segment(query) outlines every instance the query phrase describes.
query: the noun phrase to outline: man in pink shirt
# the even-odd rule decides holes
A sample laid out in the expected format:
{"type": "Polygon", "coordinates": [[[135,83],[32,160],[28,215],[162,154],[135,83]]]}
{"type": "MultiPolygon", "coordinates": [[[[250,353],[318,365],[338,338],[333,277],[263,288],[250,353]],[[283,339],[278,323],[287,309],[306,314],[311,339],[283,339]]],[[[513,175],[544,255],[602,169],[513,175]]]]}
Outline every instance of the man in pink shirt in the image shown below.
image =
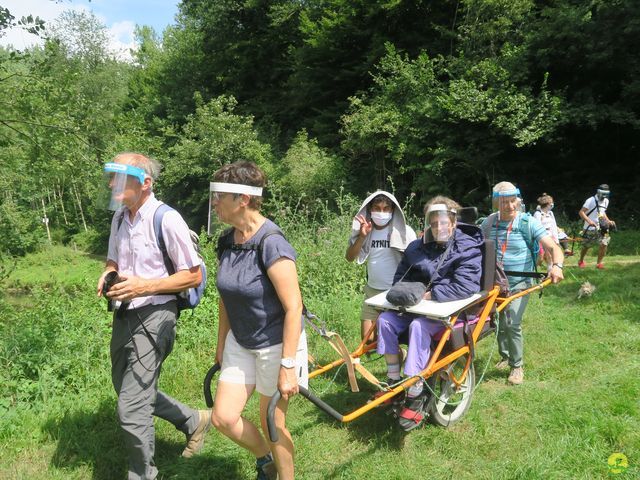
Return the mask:
{"type": "Polygon", "coordinates": [[[168,255],[174,267],[173,275],[168,271],[154,231],[154,213],[162,203],[155,198],[152,188],[161,168],[157,161],[136,153],[121,153],[104,166],[109,178],[111,196],[110,209],[115,210],[112,222],[106,267],[97,284],[98,296],[106,295],[115,308],[110,350],[112,367],[112,381],[118,397],[118,417],[124,433],[129,460],[128,480],[155,479],[159,473],[154,462],[155,438],[153,415],[167,420],[186,435],[188,444],[181,455],[190,457],[202,448],[205,434],[210,425],[210,411],[192,409],[158,390],[158,379],[163,361],[173,349],[177,316],[176,293],[198,286],[202,279],[200,267],[201,260],[190,239],[189,229],[179,213],[174,210],[167,211],[162,218],[161,228],[168,255]]]}

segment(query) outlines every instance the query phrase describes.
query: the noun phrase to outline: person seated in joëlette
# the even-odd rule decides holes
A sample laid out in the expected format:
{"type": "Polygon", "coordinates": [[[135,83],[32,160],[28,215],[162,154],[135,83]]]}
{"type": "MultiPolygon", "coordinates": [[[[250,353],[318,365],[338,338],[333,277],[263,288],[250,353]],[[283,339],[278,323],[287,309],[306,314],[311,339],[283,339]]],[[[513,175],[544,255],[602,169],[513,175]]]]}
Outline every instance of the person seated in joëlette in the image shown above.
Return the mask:
{"type": "MultiPolygon", "coordinates": [[[[461,208],[459,204],[445,196],[435,196],[425,206],[425,228],[423,237],[408,244],[394,277],[394,284],[401,281],[423,282],[427,287],[424,299],[438,301],[450,301],[463,299],[479,292],[482,266],[481,248],[484,238],[480,228],[476,226],[457,222],[456,213],[461,208]]],[[[387,383],[394,384],[401,380],[399,346],[399,337],[407,331],[409,336],[407,357],[404,366],[404,375],[417,376],[426,366],[431,354],[431,342],[433,337],[441,332],[445,327],[442,323],[422,316],[394,311],[384,311],[377,319],[378,334],[377,353],[384,354],[387,365],[387,383]]],[[[407,431],[419,426],[423,419],[423,411],[428,398],[423,382],[419,381],[410,387],[399,417],[400,426],[407,431]]]]}

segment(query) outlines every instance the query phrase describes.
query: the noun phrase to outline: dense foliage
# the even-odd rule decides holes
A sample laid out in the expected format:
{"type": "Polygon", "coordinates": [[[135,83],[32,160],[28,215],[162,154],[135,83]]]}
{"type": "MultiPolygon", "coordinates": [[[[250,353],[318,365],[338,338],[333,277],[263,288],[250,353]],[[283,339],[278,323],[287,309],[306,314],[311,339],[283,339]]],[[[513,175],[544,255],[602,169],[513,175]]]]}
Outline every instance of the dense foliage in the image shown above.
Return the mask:
{"type": "Polygon", "coordinates": [[[336,208],[335,192],[341,186],[358,197],[376,188],[393,189],[403,200],[415,193],[415,208],[434,193],[448,193],[463,203],[488,207],[487,194],[492,183],[507,178],[520,185],[530,206],[543,190],[554,195],[559,210],[571,218],[599,183],[608,182],[613,188],[612,213],[621,227],[637,225],[638,168],[637,161],[640,103],[640,3],[629,0],[461,0],[451,1],[327,0],[311,2],[292,0],[183,0],[175,24],[160,34],[145,26],[137,29],[139,47],[130,63],[115,59],[105,47],[105,27],[90,13],[66,13],[53,24],[44,26],[39,18],[15,19],[7,9],[0,9],[0,31],[17,24],[43,35],[45,45],[22,52],[0,48],[0,255],[22,255],[46,240],[72,242],[89,249],[100,249],[108,216],[98,203],[102,163],[118,151],[137,150],[158,157],[166,168],[158,188],[161,196],[181,210],[196,230],[206,222],[207,179],[220,164],[242,158],[256,161],[270,173],[272,193],[290,204],[303,203],[312,215],[318,204],[336,208]]]}

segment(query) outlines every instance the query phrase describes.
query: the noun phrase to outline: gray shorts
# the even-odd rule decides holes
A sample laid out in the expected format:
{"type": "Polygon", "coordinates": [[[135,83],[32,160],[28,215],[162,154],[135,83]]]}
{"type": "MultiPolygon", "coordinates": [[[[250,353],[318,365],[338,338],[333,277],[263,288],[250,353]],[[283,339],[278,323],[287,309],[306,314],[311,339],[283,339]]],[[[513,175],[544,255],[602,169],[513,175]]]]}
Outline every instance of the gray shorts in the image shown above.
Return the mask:
{"type": "Polygon", "coordinates": [[[608,246],[611,238],[609,234],[603,235],[600,231],[592,230],[587,230],[582,237],[582,243],[583,247],[591,247],[595,246],[600,245],[608,246]]]}
{"type": "Polygon", "coordinates": [[[364,301],[365,300],[385,291],[386,290],[380,290],[373,288],[368,285],[364,285],[364,296],[361,311],[361,321],[369,320],[373,321],[376,320],[380,312],[373,307],[365,304],[364,301]]]}

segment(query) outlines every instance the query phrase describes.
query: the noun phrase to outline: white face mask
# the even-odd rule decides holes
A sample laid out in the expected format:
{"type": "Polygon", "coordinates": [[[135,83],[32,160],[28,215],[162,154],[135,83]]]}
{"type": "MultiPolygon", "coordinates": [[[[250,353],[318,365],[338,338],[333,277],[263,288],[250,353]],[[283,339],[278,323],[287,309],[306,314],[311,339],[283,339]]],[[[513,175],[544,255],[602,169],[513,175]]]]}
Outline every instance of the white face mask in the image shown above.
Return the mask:
{"type": "Polygon", "coordinates": [[[371,218],[374,224],[380,227],[384,226],[388,224],[392,217],[392,213],[388,212],[372,212],[371,214],[371,218]]]}

